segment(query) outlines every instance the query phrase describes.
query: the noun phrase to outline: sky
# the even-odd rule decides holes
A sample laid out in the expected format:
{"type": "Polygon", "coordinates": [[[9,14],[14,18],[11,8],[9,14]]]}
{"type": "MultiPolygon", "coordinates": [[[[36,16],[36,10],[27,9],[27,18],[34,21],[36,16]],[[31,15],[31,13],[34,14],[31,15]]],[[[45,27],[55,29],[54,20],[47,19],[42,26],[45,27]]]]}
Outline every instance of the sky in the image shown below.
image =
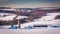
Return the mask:
{"type": "Polygon", "coordinates": [[[29,8],[42,7],[60,7],[60,0],[0,0],[0,7],[6,7],[19,8],[29,8]]]}

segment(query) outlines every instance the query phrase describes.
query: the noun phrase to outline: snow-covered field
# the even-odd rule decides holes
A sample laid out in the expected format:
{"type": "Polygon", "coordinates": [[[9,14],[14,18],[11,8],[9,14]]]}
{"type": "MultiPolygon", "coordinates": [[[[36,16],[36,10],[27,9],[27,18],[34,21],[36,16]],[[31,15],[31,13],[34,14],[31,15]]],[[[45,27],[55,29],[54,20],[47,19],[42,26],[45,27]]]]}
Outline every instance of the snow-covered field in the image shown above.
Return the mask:
{"type": "MultiPolygon", "coordinates": [[[[0,26],[0,34],[60,34],[60,27],[56,28],[50,27],[43,28],[35,29],[18,29],[20,28],[16,29],[7,29],[11,27],[10,25],[8,26],[9,25],[4,26],[6,25],[2,26],[0,26]]],[[[49,23],[50,20],[47,21],[49,22],[45,21],[36,21],[36,23],[34,21],[33,24],[37,24],[38,23],[39,25],[39,23],[42,24],[46,24],[44,23],[49,24],[51,23],[52,24],[60,25],[60,20],[54,20],[49,23]],[[40,23],[40,22],[41,22],[42,23],[40,23]]],[[[27,23],[24,25],[23,26],[27,25],[31,25],[27,23]]]]}
{"type": "Polygon", "coordinates": [[[60,34],[60,28],[44,28],[42,29],[0,29],[0,34],[60,34]]]}

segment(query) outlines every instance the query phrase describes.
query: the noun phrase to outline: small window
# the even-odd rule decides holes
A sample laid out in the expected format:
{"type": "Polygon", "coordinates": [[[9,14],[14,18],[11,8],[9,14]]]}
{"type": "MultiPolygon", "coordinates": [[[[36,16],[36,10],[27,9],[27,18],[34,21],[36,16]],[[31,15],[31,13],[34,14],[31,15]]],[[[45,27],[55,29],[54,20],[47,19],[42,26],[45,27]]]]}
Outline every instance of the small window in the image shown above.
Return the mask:
{"type": "Polygon", "coordinates": [[[49,27],[46,25],[33,25],[33,27],[49,27]]]}
{"type": "Polygon", "coordinates": [[[56,19],[60,19],[60,15],[58,15],[54,18],[56,19]]]}

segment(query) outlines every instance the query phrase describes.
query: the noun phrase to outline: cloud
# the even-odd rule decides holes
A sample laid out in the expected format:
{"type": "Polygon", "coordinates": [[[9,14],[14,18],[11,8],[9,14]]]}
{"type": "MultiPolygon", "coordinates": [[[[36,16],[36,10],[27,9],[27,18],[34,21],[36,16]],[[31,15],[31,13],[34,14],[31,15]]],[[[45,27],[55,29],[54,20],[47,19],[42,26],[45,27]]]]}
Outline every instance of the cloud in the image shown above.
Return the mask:
{"type": "Polygon", "coordinates": [[[4,2],[9,1],[11,0],[0,0],[0,2],[4,2]]]}
{"type": "Polygon", "coordinates": [[[54,3],[56,2],[52,3],[40,3],[30,4],[32,3],[28,4],[14,4],[4,5],[7,7],[17,8],[21,7],[19,8],[29,8],[40,7],[60,7],[60,4],[58,3],[54,3]]]}
{"type": "Polygon", "coordinates": [[[0,6],[4,5],[9,4],[9,2],[12,0],[0,0],[0,6]]]}

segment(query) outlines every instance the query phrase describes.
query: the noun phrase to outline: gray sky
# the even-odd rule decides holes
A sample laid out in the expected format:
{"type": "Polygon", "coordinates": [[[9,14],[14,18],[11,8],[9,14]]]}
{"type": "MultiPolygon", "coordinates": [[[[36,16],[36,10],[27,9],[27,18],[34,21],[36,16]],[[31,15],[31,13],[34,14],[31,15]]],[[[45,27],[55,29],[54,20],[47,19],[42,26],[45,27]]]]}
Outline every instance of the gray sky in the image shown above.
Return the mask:
{"type": "Polygon", "coordinates": [[[20,8],[33,7],[33,8],[36,7],[60,7],[60,0],[0,0],[0,4],[1,8],[3,6],[9,7],[13,7],[14,9],[14,7],[19,8],[20,6],[20,8]]]}

